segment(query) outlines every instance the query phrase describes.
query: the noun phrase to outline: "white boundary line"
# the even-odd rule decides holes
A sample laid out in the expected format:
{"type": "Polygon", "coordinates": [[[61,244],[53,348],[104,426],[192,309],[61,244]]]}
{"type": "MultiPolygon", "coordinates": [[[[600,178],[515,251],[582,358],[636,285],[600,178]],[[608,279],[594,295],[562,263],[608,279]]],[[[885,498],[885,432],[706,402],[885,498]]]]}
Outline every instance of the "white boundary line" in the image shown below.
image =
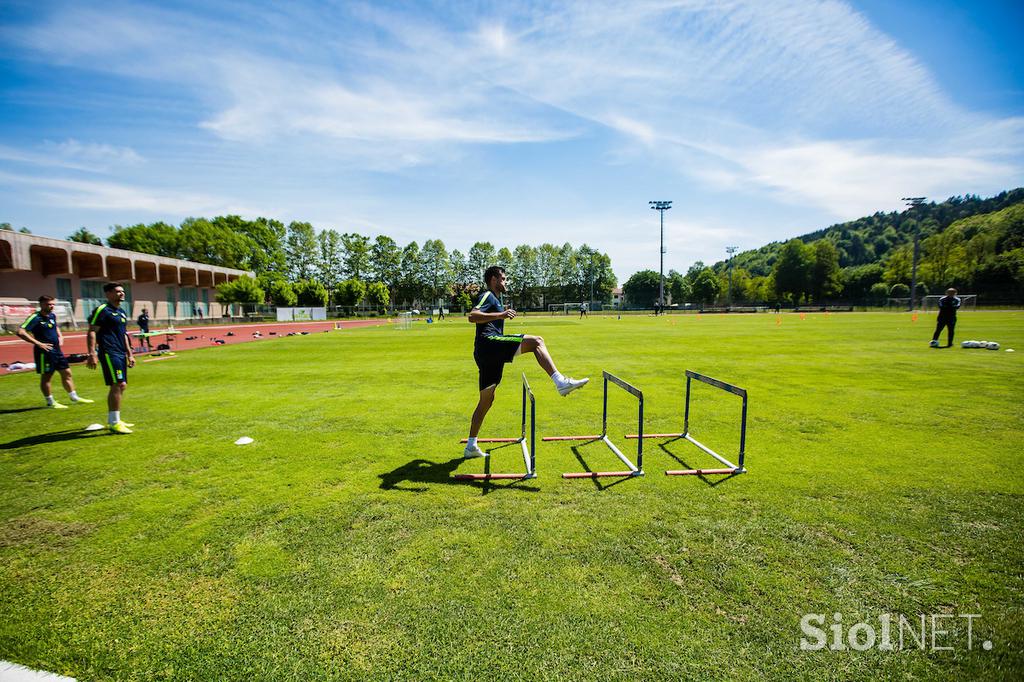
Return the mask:
{"type": "Polygon", "coordinates": [[[66,677],[53,673],[35,670],[16,664],[5,661],[0,661],[0,682],[76,682],[75,678],[66,677]]]}

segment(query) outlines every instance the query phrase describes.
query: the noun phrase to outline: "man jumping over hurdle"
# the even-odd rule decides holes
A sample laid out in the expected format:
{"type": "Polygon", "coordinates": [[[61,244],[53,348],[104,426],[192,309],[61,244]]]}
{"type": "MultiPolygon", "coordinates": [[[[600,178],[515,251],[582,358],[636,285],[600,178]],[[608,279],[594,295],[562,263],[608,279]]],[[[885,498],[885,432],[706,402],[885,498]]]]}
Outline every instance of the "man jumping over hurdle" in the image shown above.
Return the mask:
{"type": "Polygon", "coordinates": [[[511,308],[506,309],[500,301],[500,295],[507,290],[507,279],[504,269],[499,266],[491,266],[484,272],[484,279],[487,289],[481,293],[478,302],[469,313],[468,321],[476,325],[474,348],[474,358],[479,370],[479,401],[472,416],[468,441],[463,454],[465,458],[484,457],[488,455],[477,445],[477,438],[485,417],[493,402],[496,389],[501,380],[504,364],[511,363],[520,353],[532,353],[541,367],[553,380],[556,389],[563,397],[588,383],[588,378],[578,380],[566,377],[557,370],[542,337],[527,335],[504,335],[504,320],[514,318],[517,312],[511,308]]]}

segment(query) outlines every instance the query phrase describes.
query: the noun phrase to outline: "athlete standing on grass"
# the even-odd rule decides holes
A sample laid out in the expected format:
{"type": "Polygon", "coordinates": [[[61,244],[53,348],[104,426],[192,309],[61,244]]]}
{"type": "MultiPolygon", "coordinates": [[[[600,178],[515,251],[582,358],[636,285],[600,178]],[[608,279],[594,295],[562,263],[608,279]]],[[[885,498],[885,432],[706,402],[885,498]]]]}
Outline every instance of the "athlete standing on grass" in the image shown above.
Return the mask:
{"type": "Polygon", "coordinates": [[[126,328],[128,317],[119,305],[125,300],[125,289],[116,283],[109,283],[104,286],[107,303],[100,306],[90,316],[90,326],[87,339],[88,354],[87,365],[91,370],[101,365],[105,382],[109,386],[108,399],[108,428],[112,433],[125,434],[133,433],[129,427],[134,425],[121,421],[120,414],[121,401],[127,385],[127,372],[135,363],[126,328]]]}
{"type": "Polygon", "coordinates": [[[75,389],[69,364],[61,349],[63,338],[54,314],[55,300],[52,296],[44,295],[39,297],[39,310],[28,318],[17,331],[18,336],[33,345],[36,370],[40,375],[40,387],[49,408],[66,409],[67,406],[56,402],[52,395],[51,382],[54,371],[59,372],[63,386],[72,402],[87,404],[95,401],[78,396],[75,389]]]}
{"type": "Polygon", "coordinates": [[[496,389],[502,378],[503,366],[522,353],[533,353],[538,363],[551,378],[560,395],[564,396],[586,384],[590,379],[575,380],[564,376],[557,370],[542,337],[526,335],[504,335],[504,320],[516,317],[515,309],[506,309],[500,301],[500,295],[507,290],[507,279],[504,269],[499,266],[492,266],[487,269],[483,276],[487,289],[481,293],[478,302],[469,313],[468,320],[476,325],[474,348],[474,358],[479,370],[479,401],[472,416],[469,437],[463,455],[467,458],[488,456],[478,447],[477,438],[485,417],[493,402],[496,389]]]}

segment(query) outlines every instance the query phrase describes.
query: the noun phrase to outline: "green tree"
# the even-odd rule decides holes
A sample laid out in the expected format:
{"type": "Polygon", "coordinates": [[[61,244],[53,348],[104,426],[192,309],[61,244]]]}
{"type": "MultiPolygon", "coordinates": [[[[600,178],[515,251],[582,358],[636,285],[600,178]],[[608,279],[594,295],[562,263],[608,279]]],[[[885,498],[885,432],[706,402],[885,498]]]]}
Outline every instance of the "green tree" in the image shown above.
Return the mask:
{"type": "Polygon", "coordinates": [[[659,291],[660,277],[659,273],[652,270],[642,270],[632,275],[623,286],[623,293],[628,304],[633,307],[645,308],[652,307],[657,300],[659,291]]]}
{"type": "Polygon", "coordinates": [[[365,298],[369,304],[379,311],[386,310],[390,303],[389,292],[387,286],[381,282],[373,282],[366,286],[365,298]]]}
{"type": "Polygon", "coordinates": [[[384,235],[378,235],[375,240],[370,250],[369,272],[372,279],[384,283],[388,289],[389,297],[389,305],[395,298],[401,272],[401,251],[394,240],[384,235]]]}
{"type": "Polygon", "coordinates": [[[837,296],[842,288],[839,264],[839,255],[836,247],[830,240],[822,239],[812,244],[813,254],[813,264],[811,270],[810,291],[815,301],[821,301],[837,296]]]}
{"type": "Polygon", "coordinates": [[[70,241],[101,246],[103,246],[103,242],[101,238],[90,231],[85,227],[81,227],[66,238],[70,241]]]}
{"type": "Polygon", "coordinates": [[[891,250],[883,263],[884,271],[883,280],[890,285],[898,283],[907,283],[911,280],[913,258],[911,246],[903,246],[899,248],[891,250]]]}
{"type": "Polygon", "coordinates": [[[366,293],[367,287],[363,281],[356,279],[347,279],[339,284],[335,294],[335,301],[337,305],[345,307],[354,307],[362,300],[366,293]]]}
{"type": "Polygon", "coordinates": [[[691,286],[691,296],[698,302],[703,305],[709,304],[713,303],[721,291],[721,282],[719,278],[712,268],[704,268],[693,280],[691,286]]]}
{"type": "Polygon", "coordinates": [[[775,281],[776,293],[783,298],[790,297],[794,302],[798,302],[809,290],[814,258],[812,250],[805,245],[803,241],[795,238],[789,241],[783,246],[773,270],[773,274],[775,281]]]}
{"type": "Polygon", "coordinates": [[[342,254],[342,238],[336,230],[326,229],[317,234],[317,242],[316,277],[324,286],[329,294],[334,290],[341,278],[343,265],[342,254]]]}
{"type": "Polygon", "coordinates": [[[422,289],[420,272],[421,268],[419,245],[414,241],[403,247],[400,268],[401,270],[398,289],[399,293],[399,300],[412,303],[421,297],[422,289]]]}
{"type": "Polygon", "coordinates": [[[267,299],[271,304],[284,307],[293,307],[299,301],[292,285],[280,275],[276,273],[265,273],[257,277],[260,286],[266,293],[267,299]]]}
{"type": "Polygon", "coordinates": [[[518,307],[524,308],[536,305],[540,294],[537,290],[537,251],[534,247],[527,245],[520,245],[515,248],[508,270],[510,285],[510,292],[518,307]]]}
{"type": "Polygon", "coordinates": [[[251,221],[246,221],[237,216],[227,216],[213,219],[215,223],[222,223],[237,233],[246,237],[250,244],[245,267],[258,275],[269,272],[285,275],[287,270],[284,242],[286,235],[286,229],[283,223],[277,220],[261,217],[251,221]]]}
{"type": "Polygon", "coordinates": [[[369,238],[356,233],[344,233],[342,237],[342,256],[345,278],[352,279],[366,280],[370,267],[370,259],[371,251],[369,238]]]}
{"type": "Polygon", "coordinates": [[[307,280],[313,277],[316,265],[316,259],[318,248],[314,229],[310,223],[306,222],[293,221],[288,225],[285,243],[285,255],[287,276],[292,281],[307,280]]]}
{"type": "Polygon", "coordinates": [[[494,245],[488,242],[477,242],[473,244],[468,253],[469,266],[472,270],[476,281],[483,283],[483,273],[489,267],[496,264],[496,251],[494,245]]]}
{"type": "Polygon", "coordinates": [[[449,257],[444,243],[440,240],[426,240],[420,253],[421,273],[423,289],[429,292],[431,308],[439,298],[447,294],[449,278],[449,257]]]}
{"type": "Polygon", "coordinates": [[[244,235],[236,232],[224,223],[214,223],[202,218],[188,218],[183,222],[179,231],[178,242],[180,257],[195,262],[232,268],[242,268],[246,266],[248,257],[253,247],[251,241],[244,235]]]}
{"type": "Polygon", "coordinates": [[[3,222],[1,223],[0,224],[0,230],[11,231],[13,231],[13,228],[9,222],[3,222]]]}
{"type": "Polygon", "coordinates": [[[858,300],[870,297],[875,284],[882,282],[884,270],[877,262],[863,265],[846,268],[841,271],[841,279],[843,283],[843,296],[848,299],[858,300]]]}
{"type": "Polygon", "coordinates": [[[889,294],[889,286],[882,282],[878,282],[870,286],[868,296],[873,303],[877,305],[884,303],[889,294]]]}
{"type": "Polygon", "coordinates": [[[107,239],[107,245],[114,248],[172,258],[180,258],[179,241],[179,232],[176,227],[162,222],[156,222],[149,225],[141,224],[125,227],[117,225],[113,226],[113,232],[107,239]]]}
{"type": "Polygon", "coordinates": [[[265,300],[265,293],[259,286],[256,280],[244,275],[234,280],[223,283],[217,286],[216,300],[223,304],[259,304],[265,300]]]}
{"type": "Polygon", "coordinates": [[[329,300],[329,295],[327,290],[321,282],[314,280],[300,280],[293,285],[298,305],[308,307],[321,307],[326,306],[329,300]]]}

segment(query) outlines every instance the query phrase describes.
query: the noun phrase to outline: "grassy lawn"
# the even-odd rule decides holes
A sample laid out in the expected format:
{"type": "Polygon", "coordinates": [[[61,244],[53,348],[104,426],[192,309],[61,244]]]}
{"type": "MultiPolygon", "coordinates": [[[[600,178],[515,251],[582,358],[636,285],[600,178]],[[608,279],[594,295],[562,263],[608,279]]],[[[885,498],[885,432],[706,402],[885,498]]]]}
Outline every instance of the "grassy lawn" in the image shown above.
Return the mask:
{"type": "MultiPolygon", "coordinates": [[[[562,372],[592,378],[591,386],[561,399],[533,360],[521,357],[508,369],[483,435],[509,436],[519,432],[519,373],[525,371],[537,396],[538,436],[599,431],[603,368],[645,391],[647,432],[680,430],[685,368],[740,385],[750,392],[746,474],[722,481],[663,476],[663,470],[718,465],[688,442],[646,441],[643,479],[562,480],[560,472],[622,467],[602,444],[542,443],[537,452],[538,480],[453,483],[450,473],[483,471],[484,463],[459,459],[477,389],[470,325],[458,318],[401,332],[386,326],[191,351],[132,370],[123,416],[137,428],[131,437],[88,434],[81,427],[106,420],[100,375],[75,366],[79,392],[98,403],[60,411],[27,408],[41,404],[35,374],[0,377],[0,658],[84,679],[855,679],[1020,679],[1024,674],[1024,438],[1024,313],[962,313],[957,337],[994,340],[1019,352],[928,348],[933,318],[871,313],[773,316],[567,317],[530,316],[507,323],[507,331],[543,334],[562,372]],[[903,651],[801,651],[801,617],[824,613],[826,631],[840,613],[844,627],[902,613],[920,631],[919,614],[928,614],[925,652],[907,634],[903,651]],[[962,614],[975,614],[971,651],[962,614]],[[231,444],[242,435],[256,440],[245,448],[231,444]]],[[[691,429],[699,440],[732,457],[738,448],[739,398],[700,384],[695,389],[691,429]]],[[[625,453],[634,453],[635,399],[618,389],[609,398],[609,434],[625,453]]],[[[523,464],[517,446],[494,450],[492,470],[513,472],[523,464]]]]}

